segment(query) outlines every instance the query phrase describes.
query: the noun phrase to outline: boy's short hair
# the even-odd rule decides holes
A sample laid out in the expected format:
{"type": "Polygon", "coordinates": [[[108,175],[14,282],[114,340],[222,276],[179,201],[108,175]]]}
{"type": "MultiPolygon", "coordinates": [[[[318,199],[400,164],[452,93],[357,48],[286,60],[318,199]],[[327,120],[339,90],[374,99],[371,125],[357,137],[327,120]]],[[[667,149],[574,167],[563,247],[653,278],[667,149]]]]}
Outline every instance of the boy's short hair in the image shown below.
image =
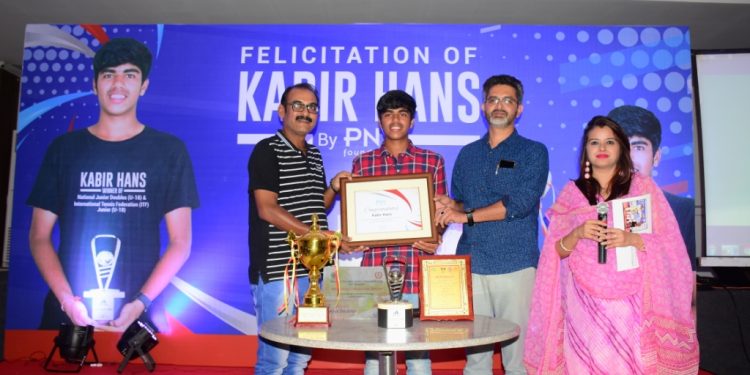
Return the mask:
{"type": "Polygon", "coordinates": [[[387,92],[379,99],[376,107],[379,118],[386,111],[400,108],[404,108],[409,113],[411,118],[414,118],[416,107],[416,103],[414,98],[403,90],[392,90],[387,92]]]}
{"type": "Polygon", "coordinates": [[[100,72],[106,69],[129,63],[135,65],[140,69],[142,76],[142,83],[147,79],[151,68],[152,60],[152,55],[149,49],[141,42],[131,38],[115,38],[104,44],[96,53],[93,60],[94,74],[94,80],[96,81],[100,72]]]}

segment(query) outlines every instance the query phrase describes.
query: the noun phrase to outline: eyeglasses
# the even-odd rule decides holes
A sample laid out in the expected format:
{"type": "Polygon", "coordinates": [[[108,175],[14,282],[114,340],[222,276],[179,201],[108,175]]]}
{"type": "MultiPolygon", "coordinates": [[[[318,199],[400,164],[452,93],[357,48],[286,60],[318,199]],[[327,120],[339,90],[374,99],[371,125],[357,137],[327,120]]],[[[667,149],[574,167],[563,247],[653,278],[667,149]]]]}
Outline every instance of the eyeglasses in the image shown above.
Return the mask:
{"type": "Polygon", "coordinates": [[[493,106],[498,104],[501,103],[504,105],[516,105],[518,102],[515,98],[507,96],[503,97],[499,97],[491,96],[493,97],[488,97],[485,101],[486,104],[493,105],[493,106]]]}
{"type": "Polygon", "coordinates": [[[304,104],[303,102],[299,101],[295,101],[290,104],[293,111],[296,112],[303,112],[306,108],[310,113],[317,114],[319,110],[319,107],[317,103],[304,104]]]}

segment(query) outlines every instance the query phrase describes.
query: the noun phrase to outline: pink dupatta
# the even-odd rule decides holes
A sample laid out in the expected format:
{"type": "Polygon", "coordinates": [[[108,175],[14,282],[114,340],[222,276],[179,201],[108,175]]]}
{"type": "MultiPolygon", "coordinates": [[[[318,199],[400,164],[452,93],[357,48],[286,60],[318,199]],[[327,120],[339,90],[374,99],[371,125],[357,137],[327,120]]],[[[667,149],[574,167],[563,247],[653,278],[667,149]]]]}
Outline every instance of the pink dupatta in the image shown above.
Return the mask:
{"type": "MultiPolygon", "coordinates": [[[[691,302],[694,280],[688,256],[675,218],[662,192],[651,178],[634,174],[628,197],[651,194],[653,229],[652,234],[642,234],[646,250],[638,253],[640,268],[617,273],[614,259],[616,253],[610,249],[607,265],[597,264],[597,245],[592,241],[580,240],[566,261],[574,280],[585,292],[598,298],[619,299],[640,292],[642,297],[641,353],[645,374],[695,374],[698,370],[698,345],[694,321],[691,312],[691,302]]],[[[530,374],[567,374],[563,350],[564,326],[560,278],[561,260],[554,246],[560,239],[586,220],[596,219],[596,206],[591,206],[573,182],[568,182],[547,214],[550,219],[549,232],[545,240],[538,267],[525,345],[524,362],[530,374]]]]}

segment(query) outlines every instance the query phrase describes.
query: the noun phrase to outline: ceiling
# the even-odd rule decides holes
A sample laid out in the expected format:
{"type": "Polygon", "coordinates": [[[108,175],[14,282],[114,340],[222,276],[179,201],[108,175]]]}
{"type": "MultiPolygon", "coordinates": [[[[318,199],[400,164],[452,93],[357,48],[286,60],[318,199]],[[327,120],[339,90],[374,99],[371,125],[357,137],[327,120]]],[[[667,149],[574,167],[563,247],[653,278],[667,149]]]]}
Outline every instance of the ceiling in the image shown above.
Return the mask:
{"type": "Polygon", "coordinates": [[[21,65],[25,24],[33,23],[92,23],[109,24],[122,23],[249,24],[445,23],[506,24],[574,24],[685,25],[690,27],[692,47],[696,49],[721,49],[750,48],[750,0],[475,0],[205,0],[138,0],[116,1],[92,0],[0,0],[0,26],[0,61],[17,69],[21,65]]]}

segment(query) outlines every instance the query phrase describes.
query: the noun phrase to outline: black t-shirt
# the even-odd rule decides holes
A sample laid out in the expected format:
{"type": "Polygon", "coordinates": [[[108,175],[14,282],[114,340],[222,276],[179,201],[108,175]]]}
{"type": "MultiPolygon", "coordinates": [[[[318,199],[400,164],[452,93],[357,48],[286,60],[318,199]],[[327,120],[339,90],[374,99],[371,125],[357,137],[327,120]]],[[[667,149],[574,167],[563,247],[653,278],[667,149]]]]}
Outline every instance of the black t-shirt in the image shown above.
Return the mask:
{"type": "MultiPolygon", "coordinates": [[[[101,288],[124,291],[124,297],[115,299],[115,319],[123,304],[131,301],[148,278],[160,257],[160,223],[165,214],[180,207],[198,207],[199,203],[192,164],[183,142],[171,135],[146,127],[141,133],[125,141],[113,142],[101,140],[85,129],[66,134],[54,140],[48,148],[33,189],[27,201],[29,205],[53,212],[58,216],[59,238],[58,254],[64,271],[75,295],[82,296],[88,291],[101,288]]],[[[67,318],[60,310],[59,304],[51,293],[46,300],[42,328],[54,329],[67,318]]],[[[91,315],[91,298],[83,298],[91,315]]]]}

